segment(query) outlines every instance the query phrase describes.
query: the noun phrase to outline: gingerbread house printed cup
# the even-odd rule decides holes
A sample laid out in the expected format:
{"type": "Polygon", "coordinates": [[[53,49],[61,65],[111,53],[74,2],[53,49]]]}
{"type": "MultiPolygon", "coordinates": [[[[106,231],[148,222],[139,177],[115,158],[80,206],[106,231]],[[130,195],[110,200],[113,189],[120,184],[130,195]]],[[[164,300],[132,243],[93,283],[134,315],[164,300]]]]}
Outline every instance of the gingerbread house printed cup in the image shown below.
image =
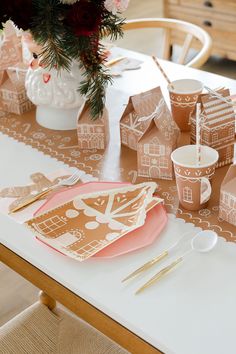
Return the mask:
{"type": "Polygon", "coordinates": [[[215,173],[215,169],[219,156],[218,152],[214,149],[207,146],[201,146],[201,160],[199,166],[197,163],[197,152],[196,145],[186,145],[175,150],[171,155],[174,166],[179,202],[183,208],[192,211],[199,210],[206,207],[207,203],[210,198],[212,190],[210,181],[215,173]]]}
{"type": "Polygon", "coordinates": [[[200,81],[192,79],[182,79],[174,81],[168,85],[168,89],[170,98],[172,115],[174,120],[175,120],[181,131],[190,131],[190,116],[194,109],[198,99],[199,93],[200,95],[203,89],[203,85],[200,81]]]}

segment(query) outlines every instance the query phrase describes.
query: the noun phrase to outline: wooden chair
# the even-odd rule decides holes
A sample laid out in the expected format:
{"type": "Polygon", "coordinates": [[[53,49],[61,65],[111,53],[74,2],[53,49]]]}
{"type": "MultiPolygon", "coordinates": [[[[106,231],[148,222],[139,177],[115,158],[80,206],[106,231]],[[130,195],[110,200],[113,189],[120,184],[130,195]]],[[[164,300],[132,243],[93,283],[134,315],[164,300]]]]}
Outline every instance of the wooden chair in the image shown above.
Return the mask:
{"type": "Polygon", "coordinates": [[[40,301],[29,307],[4,325],[0,327],[0,353],[3,354],[84,354],[129,354],[127,351],[76,316],[61,308],[55,308],[56,302],[44,293],[40,294],[40,301]]]}
{"type": "Polygon", "coordinates": [[[172,19],[164,18],[146,18],[144,19],[140,19],[128,20],[124,23],[123,27],[124,31],[129,30],[152,28],[152,29],[156,28],[163,29],[163,38],[162,59],[170,60],[171,55],[173,40],[176,36],[177,32],[182,32],[185,36],[184,42],[179,56],[177,62],[177,63],[186,65],[186,66],[198,68],[202,66],[206,62],[209,57],[211,53],[212,45],[212,41],[210,36],[205,30],[198,26],[184,21],[172,19]],[[190,61],[185,64],[186,59],[193,42],[196,39],[200,42],[201,48],[199,52],[190,61]]]}

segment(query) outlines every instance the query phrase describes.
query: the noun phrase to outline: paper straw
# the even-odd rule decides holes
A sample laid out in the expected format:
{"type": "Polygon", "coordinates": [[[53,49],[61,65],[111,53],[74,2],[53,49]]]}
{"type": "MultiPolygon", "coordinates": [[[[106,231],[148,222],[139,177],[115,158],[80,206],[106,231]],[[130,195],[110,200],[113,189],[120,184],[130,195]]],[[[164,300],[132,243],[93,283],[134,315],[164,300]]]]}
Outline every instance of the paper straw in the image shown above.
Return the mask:
{"type": "Polygon", "coordinates": [[[201,104],[199,103],[197,103],[196,108],[196,139],[197,157],[197,166],[200,166],[201,160],[201,143],[200,139],[201,127],[201,104]]]}
{"type": "Polygon", "coordinates": [[[160,64],[155,56],[152,56],[152,58],[159,69],[164,77],[170,86],[172,90],[173,88],[174,90],[174,87],[167,75],[166,73],[160,64]]]}

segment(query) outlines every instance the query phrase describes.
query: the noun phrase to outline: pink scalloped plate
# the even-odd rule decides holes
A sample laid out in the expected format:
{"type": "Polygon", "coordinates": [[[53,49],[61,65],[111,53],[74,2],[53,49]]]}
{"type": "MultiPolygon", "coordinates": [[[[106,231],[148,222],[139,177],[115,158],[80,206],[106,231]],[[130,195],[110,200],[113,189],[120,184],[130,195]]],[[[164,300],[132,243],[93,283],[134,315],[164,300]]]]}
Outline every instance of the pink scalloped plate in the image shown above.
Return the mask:
{"type": "MultiPolygon", "coordinates": [[[[141,227],[127,234],[99,252],[92,257],[101,258],[112,258],[134,251],[152,244],[160,234],[167,222],[167,214],[165,209],[162,204],[159,204],[147,213],[145,224],[141,227]]],[[[82,194],[111,189],[118,188],[123,185],[131,184],[130,183],[116,182],[88,182],[77,186],[65,189],[49,197],[43,205],[35,212],[34,216],[56,207],[61,204],[65,203],[77,195],[82,194]]]]}
{"type": "Polygon", "coordinates": [[[167,222],[167,214],[162,204],[159,204],[148,212],[145,223],[143,226],[129,233],[107,247],[95,254],[93,257],[100,258],[110,258],[118,256],[134,251],[152,244],[161,233],[167,222]]]}

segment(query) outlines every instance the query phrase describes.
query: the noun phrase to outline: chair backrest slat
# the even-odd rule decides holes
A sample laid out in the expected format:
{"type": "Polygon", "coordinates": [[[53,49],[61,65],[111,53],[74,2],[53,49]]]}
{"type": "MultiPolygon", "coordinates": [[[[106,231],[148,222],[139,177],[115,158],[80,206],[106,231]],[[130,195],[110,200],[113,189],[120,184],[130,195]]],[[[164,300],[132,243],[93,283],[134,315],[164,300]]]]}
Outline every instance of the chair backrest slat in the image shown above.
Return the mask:
{"type": "Polygon", "coordinates": [[[212,45],[212,41],[210,36],[205,30],[198,26],[188,22],[174,19],[162,18],[147,18],[143,19],[128,20],[124,23],[123,28],[125,30],[139,29],[150,28],[162,28],[164,31],[164,37],[162,53],[164,59],[170,59],[170,50],[172,42],[172,38],[171,33],[176,32],[181,32],[186,34],[185,40],[183,45],[181,53],[178,59],[178,63],[184,64],[189,50],[191,47],[192,41],[196,38],[202,45],[202,47],[198,53],[189,62],[184,65],[198,68],[206,62],[209,57],[211,53],[212,45]]]}
{"type": "Polygon", "coordinates": [[[170,60],[170,56],[171,40],[171,30],[169,28],[165,28],[164,30],[163,28],[163,45],[162,54],[162,58],[166,60],[170,60]]]}
{"type": "Polygon", "coordinates": [[[193,35],[189,33],[188,33],[185,38],[184,45],[183,43],[182,49],[177,62],[180,64],[184,64],[185,60],[191,46],[191,43],[193,39],[193,35]]]}

